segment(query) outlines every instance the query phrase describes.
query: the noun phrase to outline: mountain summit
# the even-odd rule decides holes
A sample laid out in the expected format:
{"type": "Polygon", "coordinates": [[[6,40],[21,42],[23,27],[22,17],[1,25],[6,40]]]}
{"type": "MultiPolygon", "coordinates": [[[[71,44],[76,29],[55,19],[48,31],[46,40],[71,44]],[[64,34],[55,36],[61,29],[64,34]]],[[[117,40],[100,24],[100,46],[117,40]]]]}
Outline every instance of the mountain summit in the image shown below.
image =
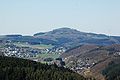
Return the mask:
{"type": "MultiPolygon", "coordinates": [[[[53,34],[55,35],[56,34],[65,34],[63,35],[71,33],[69,34],[79,34],[81,32],[79,31],[74,29],[68,28],[58,28],[60,29],[55,29],[51,31],[44,33],[44,35],[50,34],[48,35],[53,34]]],[[[39,33],[34,34],[34,36],[41,36],[42,35],[41,32],[39,33]]]]}
{"type": "Polygon", "coordinates": [[[7,35],[3,37],[0,38],[2,40],[9,40],[15,42],[27,42],[31,44],[50,44],[56,47],[64,47],[68,48],[75,47],[81,45],[88,44],[103,45],[119,44],[120,44],[120,36],[109,36],[102,34],[88,33],[79,31],[75,29],[67,28],[58,28],[60,29],[55,29],[51,31],[47,32],[42,32],[34,34],[34,36],[25,36],[19,35],[21,36],[17,35],[7,35]]]}
{"type": "Polygon", "coordinates": [[[39,38],[50,40],[57,42],[59,45],[66,46],[71,46],[71,45],[73,46],[85,44],[91,44],[104,45],[119,44],[120,38],[120,37],[110,36],[105,35],[103,34],[99,34],[91,33],[81,32],[77,30],[69,28],[58,28],[60,29],[55,29],[51,31],[43,33],[40,33],[34,34],[34,37],[39,38]]]}

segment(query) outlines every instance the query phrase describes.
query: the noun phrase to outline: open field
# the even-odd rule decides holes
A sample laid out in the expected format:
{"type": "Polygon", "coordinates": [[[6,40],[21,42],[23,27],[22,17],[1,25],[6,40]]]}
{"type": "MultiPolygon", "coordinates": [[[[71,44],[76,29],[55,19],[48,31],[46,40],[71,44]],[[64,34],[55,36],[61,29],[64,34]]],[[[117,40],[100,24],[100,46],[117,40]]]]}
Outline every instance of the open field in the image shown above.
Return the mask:
{"type": "Polygon", "coordinates": [[[54,47],[51,45],[46,45],[42,44],[38,45],[32,45],[25,43],[13,43],[17,46],[22,47],[28,47],[40,49],[46,49],[54,47]]]}

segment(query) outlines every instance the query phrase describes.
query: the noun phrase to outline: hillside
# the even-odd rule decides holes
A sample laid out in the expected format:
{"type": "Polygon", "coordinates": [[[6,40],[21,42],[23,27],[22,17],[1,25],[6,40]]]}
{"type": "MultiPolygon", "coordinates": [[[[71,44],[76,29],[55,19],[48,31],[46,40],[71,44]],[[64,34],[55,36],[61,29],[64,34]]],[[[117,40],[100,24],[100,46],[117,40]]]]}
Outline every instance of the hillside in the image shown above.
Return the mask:
{"type": "Polygon", "coordinates": [[[103,45],[119,44],[120,44],[120,37],[118,36],[110,36],[103,34],[98,34],[92,33],[82,32],[75,29],[67,28],[57,28],[59,29],[55,29],[51,31],[45,32],[41,32],[37,33],[32,36],[24,36],[16,34],[17,35],[5,35],[0,37],[0,40],[9,40],[13,42],[26,42],[30,44],[44,44],[48,45],[50,44],[56,47],[63,47],[67,49],[68,49],[81,45],[88,44],[103,45]]]}
{"type": "Polygon", "coordinates": [[[60,28],[58,29],[57,29],[47,32],[40,34],[42,33],[38,33],[34,34],[34,37],[39,38],[50,40],[57,42],[60,46],[71,47],[69,48],[84,44],[89,44],[104,45],[119,44],[120,42],[120,37],[118,36],[108,36],[103,34],[99,34],[91,33],[81,32],[77,30],[68,28],[60,28]]]}
{"type": "MultiPolygon", "coordinates": [[[[47,32],[43,32],[37,33],[32,36],[12,35],[8,35],[0,36],[0,55],[3,56],[16,57],[20,58],[29,59],[40,62],[48,61],[50,64],[54,64],[52,62],[56,61],[56,58],[60,58],[65,62],[65,68],[63,68],[58,68],[57,66],[53,65],[49,66],[44,64],[45,65],[38,63],[32,61],[31,60],[29,65],[29,61],[24,63],[24,60],[20,59],[20,63],[19,67],[18,64],[15,60],[17,59],[2,57],[0,58],[4,60],[0,63],[1,64],[1,79],[5,79],[6,77],[2,77],[2,76],[6,76],[11,78],[13,74],[16,74],[16,76],[21,75],[21,73],[25,74],[26,75],[21,77],[26,79],[24,80],[27,80],[28,77],[33,80],[35,79],[35,80],[39,79],[39,76],[41,76],[45,78],[44,74],[49,75],[48,78],[52,79],[50,78],[56,79],[60,78],[62,79],[63,77],[68,80],[70,80],[71,77],[72,79],[72,80],[79,80],[78,77],[79,75],[73,72],[76,72],[86,77],[94,77],[98,80],[105,80],[105,76],[108,75],[107,79],[110,75],[105,73],[103,76],[102,71],[107,69],[108,67],[109,69],[109,63],[113,61],[117,58],[119,59],[120,53],[120,37],[118,36],[108,36],[103,34],[99,34],[91,33],[81,32],[77,30],[68,28],[58,28],[60,29],[55,29],[51,31],[47,32]],[[38,74],[38,73],[42,74],[38,76],[36,77],[30,75],[34,75],[38,74]],[[17,75],[13,68],[14,66],[15,70],[19,70],[17,75]],[[8,72],[11,71],[14,73],[9,76],[8,72]],[[4,64],[3,62],[7,63],[5,61],[6,59],[8,64],[4,64]],[[28,72],[31,74],[28,74],[27,70],[29,70],[32,72],[28,72]],[[49,62],[49,59],[51,59],[51,62],[49,62]],[[21,64],[26,64],[26,66],[21,64]],[[40,66],[45,66],[41,68],[40,66]],[[66,69],[64,69],[68,68],[71,70],[66,69]],[[23,71],[24,72],[19,72],[19,71],[23,71]],[[75,79],[74,78],[76,75],[75,79]]],[[[107,71],[108,72],[109,72],[111,76],[111,72],[107,71]]],[[[113,73],[115,69],[113,69],[113,73]]],[[[19,61],[18,58],[17,61],[19,61]]]]}
{"type": "Polygon", "coordinates": [[[91,57],[93,60],[93,57],[98,57],[96,56],[102,55],[103,57],[102,53],[103,54],[107,56],[114,54],[116,52],[120,52],[120,45],[118,44],[111,45],[105,46],[93,45],[87,44],[89,45],[83,45],[76,47],[70,49],[66,51],[66,52],[61,55],[61,57],[66,58],[64,57],[74,56],[78,58],[84,58],[91,57]]]}
{"type": "Polygon", "coordinates": [[[106,80],[120,80],[120,58],[116,59],[115,59],[110,62],[109,63],[107,67],[105,67],[105,68],[102,72],[102,74],[106,76],[106,80]]]}
{"type": "MultiPolygon", "coordinates": [[[[120,54],[119,55],[120,51],[120,45],[114,44],[115,45],[106,46],[90,45],[82,45],[71,49],[62,54],[61,57],[63,57],[65,59],[67,67],[72,68],[70,69],[75,68],[75,71],[76,69],[78,73],[80,70],[80,74],[86,75],[86,74],[85,74],[87,70],[88,72],[88,69],[90,69],[90,73],[88,74],[87,75],[89,75],[93,76],[98,80],[106,80],[104,79],[105,77],[101,74],[103,70],[107,67],[110,62],[116,60],[114,59],[118,59],[119,62],[120,56],[119,58],[120,54]]],[[[115,72],[114,70],[113,72],[115,72]]]]}
{"type": "Polygon", "coordinates": [[[0,56],[0,80],[86,80],[85,78],[76,73],[75,73],[68,69],[66,69],[62,67],[58,67],[55,65],[51,65],[43,64],[28,60],[21,59],[17,58],[3,57],[0,56]]]}

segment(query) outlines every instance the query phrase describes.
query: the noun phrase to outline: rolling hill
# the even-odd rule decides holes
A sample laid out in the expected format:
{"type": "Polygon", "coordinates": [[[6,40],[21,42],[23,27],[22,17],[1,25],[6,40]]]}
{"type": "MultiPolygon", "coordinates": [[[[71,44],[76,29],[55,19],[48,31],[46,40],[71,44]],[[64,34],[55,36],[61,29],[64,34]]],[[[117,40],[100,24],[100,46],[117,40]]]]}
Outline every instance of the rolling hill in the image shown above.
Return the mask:
{"type": "Polygon", "coordinates": [[[40,38],[54,41],[60,46],[71,47],[69,48],[74,47],[80,45],[86,44],[90,44],[103,45],[119,44],[120,42],[120,37],[114,36],[108,36],[103,34],[99,34],[91,33],[81,32],[77,30],[68,28],[58,28],[60,29],[56,29],[52,31],[47,32],[40,34],[42,33],[38,33],[34,34],[35,39],[36,38],[40,38]]]}
{"type": "MultiPolygon", "coordinates": [[[[119,61],[118,66],[120,62],[119,59],[120,61],[120,46],[119,44],[115,44],[113,45],[100,46],[96,45],[82,45],[71,49],[62,54],[61,57],[65,59],[66,63],[67,65],[68,63],[68,67],[72,65],[69,65],[72,63],[70,62],[74,62],[71,64],[73,64],[72,66],[73,68],[76,64],[76,67],[80,67],[80,69],[82,64],[84,68],[88,68],[90,67],[90,74],[96,78],[96,80],[105,80],[105,78],[102,74],[102,71],[108,67],[109,67],[109,63],[111,63],[113,61],[118,61],[118,63],[119,61]],[[83,64],[80,63],[85,63],[83,64]],[[78,65],[81,64],[80,66],[78,65]],[[88,65],[89,67],[87,67],[88,65]]],[[[117,75],[119,76],[120,74],[118,73],[117,75]]],[[[110,75],[112,74],[110,71],[110,75]]],[[[111,80],[110,78],[107,80],[111,80]]],[[[116,70],[112,71],[115,72],[115,71],[116,70]]],[[[84,75],[83,72],[82,74],[84,75]]],[[[108,77],[110,77],[109,75],[108,77]]],[[[106,74],[107,76],[107,73],[106,74]]]]}
{"type": "Polygon", "coordinates": [[[64,48],[68,49],[81,45],[88,44],[103,45],[119,44],[120,44],[120,37],[118,36],[109,36],[102,34],[88,33],[79,31],[74,29],[68,28],[58,28],[60,29],[55,29],[51,31],[47,32],[43,32],[37,33],[32,36],[28,36],[16,35],[5,35],[1,37],[0,36],[0,40],[10,40],[16,42],[27,42],[31,44],[48,44],[46,45],[50,44],[55,46],[56,47],[66,47],[64,48]]]}
{"type": "MultiPolygon", "coordinates": [[[[18,45],[19,46],[24,45],[28,47],[28,46],[32,48],[35,47],[43,47],[39,49],[45,49],[49,48],[52,51],[60,49],[64,49],[67,50],[63,53],[61,53],[59,54],[61,58],[63,58],[66,64],[65,68],[66,67],[69,68],[81,74],[86,75],[86,73],[90,72],[89,74],[93,77],[97,78],[95,79],[98,80],[105,80],[106,77],[105,76],[108,75],[107,77],[108,79],[110,74],[111,75],[112,73],[108,71],[109,67],[109,63],[116,60],[116,59],[120,59],[120,36],[110,36],[102,34],[88,33],[79,31],[74,29],[66,28],[58,28],[60,29],[55,29],[51,31],[47,32],[43,32],[37,33],[32,36],[13,35],[8,35],[0,36],[0,41],[1,45],[5,40],[5,43],[10,42],[18,45]],[[111,74],[104,73],[104,75],[101,72],[105,70],[109,73],[111,74]],[[45,46],[42,46],[43,45],[45,46]]],[[[118,69],[118,67],[116,67],[113,71],[114,73],[114,70],[118,69]]],[[[3,53],[0,53],[0,55],[4,56],[3,55],[3,53]]],[[[119,66],[119,64],[112,65],[114,66],[117,65],[119,66]]],[[[35,63],[35,67],[36,65],[38,63],[35,63]]],[[[119,75],[118,73],[117,75],[119,75]]],[[[73,78],[72,80],[74,80],[73,78]]]]}

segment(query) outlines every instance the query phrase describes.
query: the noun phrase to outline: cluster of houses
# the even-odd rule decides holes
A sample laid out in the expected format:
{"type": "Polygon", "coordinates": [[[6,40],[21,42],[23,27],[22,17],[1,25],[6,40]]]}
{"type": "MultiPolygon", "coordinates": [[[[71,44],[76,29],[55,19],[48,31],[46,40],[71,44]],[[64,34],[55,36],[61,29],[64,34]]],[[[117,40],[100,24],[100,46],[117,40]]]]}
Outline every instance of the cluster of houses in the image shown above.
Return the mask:
{"type": "Polygon", "coordinates": [[[70,56],[66,58],[65,59],[66,64],[67,62],[66,67],[74,71],[79,73],[87,69],[89,69],[95,65],[96,63],[97,62],[87,59],[87,58],[83,60],[84,59],[77,59],[72,56],[70,58],[70,56]]]}
{"type": "Polygon", "coordinates": [[[41,54],[52,54],[53,53],[60,54],[66,51],[67,50],[63,47],[55,47],[51,49],[38,49],[34,48],[34,49],[30,47],[17,46],[10,41],[3,41],[5,42],[1,41],[0,42],[0,46],[3,46],[1,47],[0,47],[0,51],[5,55],[3,56],[15,57],[27,59],[29,59],[40,62],[43,61],[48,63],[49,64],[55,64],[59,66],[59,67],[63,67],[64,66],[65,68],[65,61],[61,58],[51,59],[53,58],[43,58],[45,59],[38,58],[38,55],[41,54]]]}
{"type": "Polygon", "coordinates": [[[65,64],[63,60],[61,59],[63,58],[58,58],[54,59],[50,58],[43,58],[45,59],[38,57],[40,53],[41,54],[53,54],[51,53],[61,54],[62,53],[66,50],[62,47],[50,49],[40,49],[34,48],[34,49],[30,47],[26,47],[20,46],[22,47],[14,45],[11,41],[3,41],[5,42],[0,41],[0,46],[3,46],[1,47],[0,47],[0,51],[5,55],[3,56],[15,57],[27,59],[29,59],[40,62],[42,61],[47,62],[50,64],[57,64],[59,66],[63,66],[65,64]]]}
{"type": "Polygon", "coordinates": [[[41,51],[37,50],[27,47],[18,47],[14,45],[6,45],[2,48],[2,52],[3,52],[5,56],[13,57],[26,58],[32,57],[36,57],[36,55],[41,51]]]}

